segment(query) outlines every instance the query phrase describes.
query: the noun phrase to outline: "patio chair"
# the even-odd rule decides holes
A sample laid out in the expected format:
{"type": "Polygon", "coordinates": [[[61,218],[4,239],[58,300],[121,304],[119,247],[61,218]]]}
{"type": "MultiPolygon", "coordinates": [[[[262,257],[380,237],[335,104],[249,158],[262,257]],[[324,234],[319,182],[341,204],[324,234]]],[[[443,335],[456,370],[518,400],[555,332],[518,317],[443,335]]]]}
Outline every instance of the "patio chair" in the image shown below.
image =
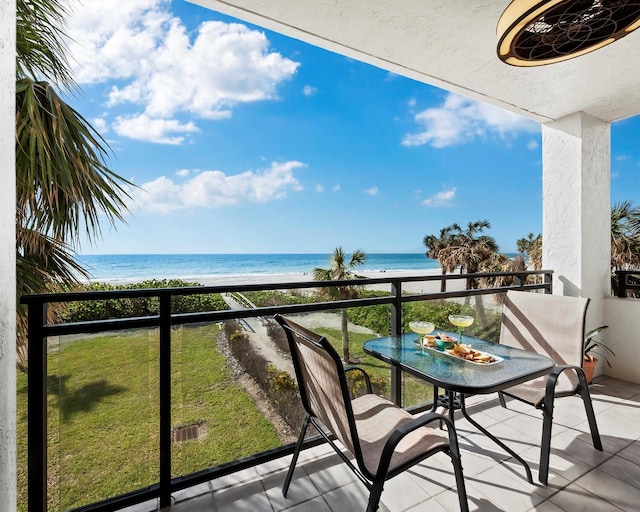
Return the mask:
{"type": "Polygon", "coordinates": [[[590,299],[509,290],[503,308],[500,343],[543,354],[555,361],[556,366],[550,374],[506,389],[499,394],[501,406],[506,407],[503,394],[532,405],[543,412],[543,421],[539,473],[539,481],[546,486],[548,482],[549,463],[554,404],[555,398],[579,394],[583,401],[594,446],[597,450],[603,450],[587,383],[582,367],[583,359],[583,343],[586,312],[590,299]]]}
{"type": "Polygon", "coordinates": [[[360,367],[344,367],[338,354],[325,337],[316,334],[277,314],[275,319],[285,330],[290,348],[302,402],[306,415],[283,487],[283,494],[286,498],[297,460],[310,423],[324,438],[370,491],[367,512],[377,511],[385,481],[397,475],[435,453],[445,452],[452,460],[461,511],[469,511],[455,428],[448,418],[432,412],[418,416],[414,416],[391,402],[372,393],[369,377],[360,367]],[[352,398],[346,378],[347,372],[360,372],[365,380],[368,393],[356,398],[352,398]],[[355,460],[355,465],[336,443],[336,438],[355,460]],[[447,425],[446,433],[439,428],[441,421],[447,425]]]}

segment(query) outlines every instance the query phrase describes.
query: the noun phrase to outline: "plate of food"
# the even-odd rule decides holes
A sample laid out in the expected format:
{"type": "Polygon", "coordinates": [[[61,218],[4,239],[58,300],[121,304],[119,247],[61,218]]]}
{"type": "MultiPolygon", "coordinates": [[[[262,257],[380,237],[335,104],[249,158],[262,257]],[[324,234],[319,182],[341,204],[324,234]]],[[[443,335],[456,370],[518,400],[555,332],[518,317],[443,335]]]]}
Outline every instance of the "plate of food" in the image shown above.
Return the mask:
{"type": "Polygon", "coordinates": [[[473,349],[470,345],[464,344],[456,344],[450,349],[443,350],[445,354],[464,360],[467,362],[479,365],[485,366],[499,363],[503,361],[503,358],[489,353],[473,349]]]}
{"type": "Polygon", "coordinates": [[[417,339],[416,343],[420,344],[425,347],[438,349],[443,350],[447,348],[452,348],[457,341],[457,338],[450,336],[440,332],[434,335],[426,335],[417,339]]]}

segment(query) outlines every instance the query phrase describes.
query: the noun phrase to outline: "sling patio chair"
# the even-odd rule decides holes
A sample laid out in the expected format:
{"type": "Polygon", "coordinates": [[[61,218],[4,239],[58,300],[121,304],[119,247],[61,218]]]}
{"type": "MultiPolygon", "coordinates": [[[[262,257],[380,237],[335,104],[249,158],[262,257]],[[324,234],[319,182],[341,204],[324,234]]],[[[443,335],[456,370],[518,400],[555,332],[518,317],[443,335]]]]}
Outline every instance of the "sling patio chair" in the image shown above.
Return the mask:
{"type": "Polygon", "coordinates": [[[286,318],[276,314],[275,319],[285,330],[293,361],[301,399],[306,415],[283,487],[283,495],[286,496],[309,423],[313,425],[369,490],[368,512],[375,512],[378,508],[385,481],[399,474],[435,453],[444,452],[452,459],[460,507],[462,511],[468,511],[467,498],[455,428],[448,418],[432,412],[418,416],[414,416],[391,402],[372,393],[368,375],[359,367],[344,367],[338,354],[326,338],[310,331],[286,318]],[[348,388],[346,374],[353,371],[361,373],[366,383],[368,393],[353,399],[348,388]],[[333,439],[338,440],[355,459],[355,466],[333,439]],[[446,433],[439,428],[442,421],[446,426],[446,433]]]}
{"type": "Polygon", "coordinates": [[[542,484],[547,485],[548,479],[554,404],[555,398],[579,394],[583,401],[594,447],[601,452],[602,446],[586,378],[582,368],[586,310],[590,299],[509,290],[503,308],[500,343],[545,355],[555,361],[556,366],[550,374],[506,389],[499,394],[500,404],[506,408],[504,394],[529,404],[542,411],[543,421],[539,473],[539,479],[542,484]]]}

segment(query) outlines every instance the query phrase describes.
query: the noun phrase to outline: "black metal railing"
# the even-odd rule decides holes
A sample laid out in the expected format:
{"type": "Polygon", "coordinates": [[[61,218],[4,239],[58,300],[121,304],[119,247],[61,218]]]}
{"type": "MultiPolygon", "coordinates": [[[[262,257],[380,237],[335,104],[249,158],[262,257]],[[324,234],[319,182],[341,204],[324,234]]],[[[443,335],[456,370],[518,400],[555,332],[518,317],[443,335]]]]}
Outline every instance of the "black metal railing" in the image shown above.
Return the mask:
{"type": "MultiPolygon", "coordinates": [[[[385,304],[391,306],[390,332],[399,335],[402,328],[402,304],[410,302],[504,293],[510,289],[552,291],[552,270],[503,273],[372,278],[357,284],[376,285],[390,285],[390,294],[384,296],[337,301],[235,310],[213,311],[198,313],[171,313],[172,297],[203,294],[260,291],[313,289],[344,285],[354,285],[353,281],[312,281],[269,284],[127,290],[33,295],[22,297],[20,302],[28,306],[28,473],[28,512],[47,512],[47,338],[53,336],[106,332],[125,329],[154,328],[159,330],[159,479],[153,485],[99,502],[73,509],[77,512],[115,510],[158,497],[161,508],[170,505],[172,493],[292,453],[294,444],[287,445],[191,474],[172,478],[171,457],[172,430],[171,421],[171,359],[172,327],[205,322],[221,322],[227,320],[330,310],[385,304]],[[141,298],[156,297],[159,301],[159,313],[153,316],[83,322],[48,324],[47,309],[50,304],[80,301],[141,298]],[[484,277],[488,278],[512,276],[514,285],[489,288],[431,293],[403,294],[403,283],[464,279],[484,277]]],[[[401,403],[402,383],[400,371],[391,371],[391,394],[396,403],[401,403]]],[[[319,443],[312,439],[307,442],[308,447],[319,443]]]]}
{"type": "Polygon", "coordinates": [[[640,297],[640,271],[623,271],[619,270],[614,273],[616,277],[614,286],[617,297],[640,297]]]}

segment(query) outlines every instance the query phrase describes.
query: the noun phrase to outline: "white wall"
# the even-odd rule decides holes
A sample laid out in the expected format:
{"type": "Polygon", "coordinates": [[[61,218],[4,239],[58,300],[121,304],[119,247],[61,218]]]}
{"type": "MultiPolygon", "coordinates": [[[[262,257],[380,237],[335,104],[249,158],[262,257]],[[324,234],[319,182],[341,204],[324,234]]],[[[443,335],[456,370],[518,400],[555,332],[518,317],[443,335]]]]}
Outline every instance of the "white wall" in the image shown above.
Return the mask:
{"type": "Polygon", "coordinates": [[[603,300],[610,293],[610,124],[583,113],[575,113],[556,121],[544,124],[542,128],[543,142],[543,268],[554,269],[554,294],[589,297],[591,301],[587,317],[587,329],[602,325],[604,316],[603,300]]]}
{"type": "Polygon", "coordinates": [[[605,322],[609,327],[606,333],[606,345],[614,351],[617,356],[608,358],[613,368],[603,367],[604,373],[608,376],[614,377],[626,381],[640,384],[640,299],[609,297],[604,300],[605,322]]]}
{"type": "Polygon", "coordinates": [[[15,40],[16,6],[15,0],[1,0],[0,5],[0,184],[0,267],[0,509],[4,512],[14,512],[16,508],[16,416],[15,329],[16,307],[15,240],[15,62],[16,47],[15,40]]]}

